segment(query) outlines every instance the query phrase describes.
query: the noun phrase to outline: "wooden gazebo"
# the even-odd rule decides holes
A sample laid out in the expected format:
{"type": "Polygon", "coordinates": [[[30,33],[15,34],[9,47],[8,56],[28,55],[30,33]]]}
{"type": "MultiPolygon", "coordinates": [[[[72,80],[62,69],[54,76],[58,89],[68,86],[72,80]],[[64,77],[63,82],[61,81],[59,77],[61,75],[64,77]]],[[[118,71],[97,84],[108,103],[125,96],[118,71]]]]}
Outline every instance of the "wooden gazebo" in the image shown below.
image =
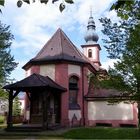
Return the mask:
{"type": "Polygon", "coordinates": [[[55,82],[47,76],[47,77],[42,76],[38,74],[32,74],[32,75],[22,80],[12,84],[4,86],[3,88],[7,90],[9,93],[9,109],[7,121],[7,128],[12,128],[13,126],[12,116],[13,100],[21,91],[26,93],[29,100],[30,102],[31,100],[30,92],[33,95],[34,92],[42,93],[42,100],[43,98],[42,106],[43,112],[42,117],[42,125],[45,129],[47,122],[47,115],[45,110],[47,110],[46,104],[47,100],[46,96],[49,96],[50,93],[55,93],[56,91],[61,94],[61,93],[66,91],[66,89],[55,82]]]}

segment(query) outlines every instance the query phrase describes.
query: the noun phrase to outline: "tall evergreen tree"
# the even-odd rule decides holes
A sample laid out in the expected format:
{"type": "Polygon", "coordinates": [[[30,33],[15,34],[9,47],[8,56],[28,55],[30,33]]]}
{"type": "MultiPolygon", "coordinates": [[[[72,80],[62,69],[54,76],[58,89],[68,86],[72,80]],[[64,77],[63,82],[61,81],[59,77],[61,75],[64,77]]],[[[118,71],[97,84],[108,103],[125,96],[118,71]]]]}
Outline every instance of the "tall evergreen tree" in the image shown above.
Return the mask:
{"type": "Polygon", "coordinates": [[[1,20],[0,22],[0,97],[7,98],[7,94],[2,88],[3,85],[7,82],[12,71],[16,68],[17,64],[15,61],[13,56],[11,55],[10,51],[10,47],[12,43],[13,38],[14,38],[9,29],[10,27],[11,26],[7,26],[1,23],[1,20]]]}
{"type": "Polygon", "coordinates": [[[14,38],[9,29],[10,27],[11,26],[7,26],[1,23],[1,20],[0,23],[0,85],[2,85],[5,81],[6,83],[6,81],[13,70],[16,68],[17,64],[14,59],[14,58],[11,54],[10,47],[12,43],[13,42],[11,42],[14,38]]]}
{"type": "Polygon", "coordinates": [[[15,97],[13,104],[13,116],[20,116],[21,114],[21,108],[20,104],[19,99],[18,97],[15,97]]]}

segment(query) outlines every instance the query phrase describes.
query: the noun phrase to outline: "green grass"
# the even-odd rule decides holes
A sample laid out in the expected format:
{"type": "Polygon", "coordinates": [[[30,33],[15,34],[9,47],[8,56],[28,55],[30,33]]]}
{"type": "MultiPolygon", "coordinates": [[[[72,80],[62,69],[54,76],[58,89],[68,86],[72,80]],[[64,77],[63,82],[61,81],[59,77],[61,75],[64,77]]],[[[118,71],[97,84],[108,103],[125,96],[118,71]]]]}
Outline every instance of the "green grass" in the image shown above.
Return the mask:
{"type": "Polygon", "coordinates": [[[30,139],[34,140],[38,139],[36,140],[45,140],[43,139],[48,140],[50,140],[48,139],[53,140],[51,139],[55,140],[59,139],[64,140],[64,138],[58,137],[42,136],[26,136],[23,135],[19,136],[0,136],[0,140],[2,139],[2,140],[6,139],[4,140],[15,139],[13,140],[17,139],[20,140],[21,139],[25,139],[30,140],[30,139]]]}
{"type": "Polygon", "coordinates": [[[136,128],[77,128],[79,129],[74,129],[67,132],[63,134],[63,137],[66,139],[140,139],[140,131],[136,128]]]}
{"type": "Polygon", "coordinates": [[[3,124],[5,119],[4,116],[0,116],[0,124],[3,124]]]}
{"type": "Polygon", "coordinates": [[[113,128],[98,127],[94,128],[78,128],[66,129],[51,131],[46,130],[41,132],[7,132],[1,129],[0,132],[0,139],[9,139],[7,138],[14,139],[27,139],[31,138],[36,139],[140,139],[140,130],[137,128],[113,128]]]}

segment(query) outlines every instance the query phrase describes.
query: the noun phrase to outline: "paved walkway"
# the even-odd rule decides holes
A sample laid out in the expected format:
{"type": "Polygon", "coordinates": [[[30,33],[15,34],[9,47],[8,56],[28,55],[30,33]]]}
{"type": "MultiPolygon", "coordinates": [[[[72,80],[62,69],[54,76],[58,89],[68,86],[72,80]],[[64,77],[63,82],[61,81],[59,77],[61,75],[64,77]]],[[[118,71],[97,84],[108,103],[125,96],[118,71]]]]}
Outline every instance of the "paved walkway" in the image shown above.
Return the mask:
{"type": "Polygon", "coordinates": [[[7,132],[3,129],[0,129],[0,139],[7,140],[14,139],[29,140],[39,140],[43,139],[41,140],[48,139],[46,140],[50,139],[52,140],[52,139],[56,140],[54,139],[63,139],[62,134],[70,130],[71,129],[73,128],[61,128],[63,129],[53,130],[47,130],[39,132],[7,132]]]}

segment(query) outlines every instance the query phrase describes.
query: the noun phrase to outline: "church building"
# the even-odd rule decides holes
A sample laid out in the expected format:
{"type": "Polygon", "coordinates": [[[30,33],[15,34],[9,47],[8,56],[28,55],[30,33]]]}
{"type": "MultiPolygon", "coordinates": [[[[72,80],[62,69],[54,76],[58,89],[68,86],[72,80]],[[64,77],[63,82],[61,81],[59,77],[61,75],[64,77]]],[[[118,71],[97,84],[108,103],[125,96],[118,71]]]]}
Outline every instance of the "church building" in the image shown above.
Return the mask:
{"type": "MultiPolygon", "coordinates": [[[[44,92],[45,96],[42,96],[41,91],[36,91],[32,94],[26,94],[25,99],[25,106],[24,119],[31,124],[43,124],[48,126],[59,125],[68,127],[77,126],[86,126],[109,125],[115,127],[127,125],[137,126],[138,122],[137,115],[137,107],[135,103],[131,104],[132,103],[127,104],[123,102],[113,105],[109,105],[107,100],[109,99],[110,95],[118,96],[115,90],[111,90],[101,89],[96,92],[89,86],[89,82],[88,75],[91,73],[95,74],[99,72],[100,73],[106,73],[105,69],[101,68],[100,55],[101,46],[97,43],[99,38],[95,31],[95,23],[91,14],[89,18],[87,27],[87,31],[85,35],[85,44],[81,45],[83,53],[75,46],[63,31],[59,28],[55,33],[35,57],[25,64],[23,67],[26,73],[26,77],[30,76],[34,74],[41,75],[37,78],[43,83],[44,82],[40,76],[47,77],[51,80],[57,85],[59,85],[66,89],[60,93],[59,90],[48,90],[44,92]],[[46,105],[45,109],[44,110],[43,105],[46,105]],[[46,114],[43,116],[44,112],[46,114]]],[[[92,84],[94,85],[94,81],[92,84]]]]}

